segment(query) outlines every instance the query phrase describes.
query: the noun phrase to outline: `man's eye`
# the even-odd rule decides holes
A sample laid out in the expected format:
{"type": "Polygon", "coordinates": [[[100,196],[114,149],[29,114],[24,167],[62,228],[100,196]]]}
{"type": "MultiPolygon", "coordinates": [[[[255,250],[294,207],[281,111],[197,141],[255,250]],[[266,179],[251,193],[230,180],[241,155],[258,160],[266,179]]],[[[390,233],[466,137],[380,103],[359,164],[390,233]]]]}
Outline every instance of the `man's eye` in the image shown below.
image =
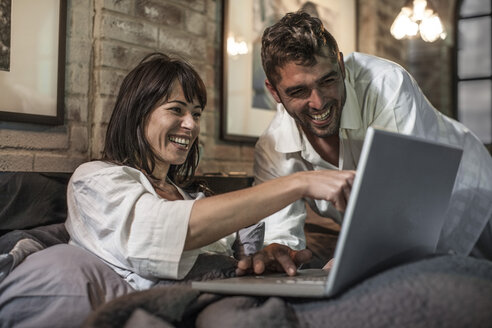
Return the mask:
{"type": "Polygon", "coordinates": [[[293,98],[305,98],[309,96],[309,91],[306,89],[297,89],[299,90],[295,90],[289,93],[289,96],[293,98]]]}
{"type": "Polygon", "coordinates": [[[322,85],[329,85],[335,82],[336,82],[337,78],[330,78],[326,79],[322,81],[322,85]]]}

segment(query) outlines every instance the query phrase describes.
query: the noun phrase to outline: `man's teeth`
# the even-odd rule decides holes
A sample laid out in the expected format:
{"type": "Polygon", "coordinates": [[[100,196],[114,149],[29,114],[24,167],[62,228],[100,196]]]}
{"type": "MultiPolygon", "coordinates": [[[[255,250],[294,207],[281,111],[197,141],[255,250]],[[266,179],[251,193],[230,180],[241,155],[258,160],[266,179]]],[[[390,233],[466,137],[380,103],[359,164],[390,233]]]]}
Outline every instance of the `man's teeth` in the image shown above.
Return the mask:
{"type": "Polygon", "coordinates": [[[319,121],[323,121],[323,120],[327,119],[331,112],[331,108],[320,114],[314,114],[310,116],[315,120],[319,121]]]}
{"type": "Polygon", "coordinates": [[[172,142],[182,145],[186,147],[188,147],[190,140],[186,138],[185,138],[170,136],[169,139],[172,142]]]}

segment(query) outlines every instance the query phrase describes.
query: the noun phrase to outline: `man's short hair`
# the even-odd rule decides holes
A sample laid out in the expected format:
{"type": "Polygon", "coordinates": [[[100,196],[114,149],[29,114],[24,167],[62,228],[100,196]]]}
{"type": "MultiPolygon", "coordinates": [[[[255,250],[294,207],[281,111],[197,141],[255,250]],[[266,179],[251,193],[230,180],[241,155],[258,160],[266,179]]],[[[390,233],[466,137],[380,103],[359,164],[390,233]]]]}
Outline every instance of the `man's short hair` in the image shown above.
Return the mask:
{"type": "Polygon", "coordinates": [[[274,86],[278,83],[280,78],[278,69],[282,67],[287,63],[293,61],[298,64],[302,65],[311,66],[316,64],[315,55],[326,57],[329,56],[339,57],[339,51],[337,43],[333,36],[325,29],[320,19],[314,17],[303,11],[299,11],[294,13],[288,13],[277,23],[265,29],[262,38],[261,56],[263,68],[268,79],[274,86]]]}

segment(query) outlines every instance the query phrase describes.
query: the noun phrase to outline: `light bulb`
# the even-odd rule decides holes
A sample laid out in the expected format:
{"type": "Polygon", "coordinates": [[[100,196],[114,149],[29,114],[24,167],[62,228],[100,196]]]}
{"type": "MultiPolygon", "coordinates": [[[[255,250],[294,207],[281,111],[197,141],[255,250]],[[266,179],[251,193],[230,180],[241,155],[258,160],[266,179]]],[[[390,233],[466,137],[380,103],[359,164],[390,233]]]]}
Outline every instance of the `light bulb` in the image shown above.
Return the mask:
{"type": "Polygon", "coordinates": [[[412,16],[413,21],[418,21],[423,19],[424,18],[427,4],[427,1],[423,0],[414,0],[413,3],[413,18],[412,16]]]}
{"type": "Polygon", "coordinates": [[[390,33],[397,39],[402,39],[406,37],[411,37],[416,36],[419,32],[423,40],[427,42],[432,42],[437,40],[440,36],[443,40],[446,36],[442,24],[437,14],[431,8],[427,8],[427,0],[413,0],[413,8],[407,7],[403,7],[391,26],[390,33]]]}
{"type": "Polygon", "coordinates": [[[407,25],[407,28],[406,32],[407,36],[411,37],[416,36],[419,30],[419,25],[416,23],[412,21],[407,25]]]}
{"type": "Polygon", "coordinates": [[[390,29],[391,34],[397,39],[401,39],[405,37],[407,35],[407,31],[411,28],[412,22],[408,15],[408,13],[409,12],[402,10],[406,8],[402,8],[402,9],[398,16],[397,16],[390,29]]]}
{"type": "Polygon", "coordinates": [[[437,15],[433,15],[430,17],[426,18],[421,22],[420,27],[420,34],[423,40],[427,42],[433,42],[437,40],[443,33],[443,27],[441,22],[438,16],[437,15]]]}
{"type": "Polygon", "coordinates": [[[234,37],[233,36],[229,36],[227,40],[227,52],[232,56],[242,55],[248,53],[248,47],[245,41],[236,41],[234,37]]]}

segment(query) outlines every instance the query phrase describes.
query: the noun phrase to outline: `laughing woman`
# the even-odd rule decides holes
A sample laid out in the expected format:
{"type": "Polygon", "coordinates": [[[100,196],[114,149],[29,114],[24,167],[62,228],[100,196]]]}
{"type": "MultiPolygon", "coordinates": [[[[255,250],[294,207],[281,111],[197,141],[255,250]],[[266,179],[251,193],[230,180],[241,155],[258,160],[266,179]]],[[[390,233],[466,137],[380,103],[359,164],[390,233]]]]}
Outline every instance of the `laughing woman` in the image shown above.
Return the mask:
{"type": "MultiPolygon", "coordinates": [[[[183,61],[157,52],[148,56],[126,76],[121,86],[107,130],[102,160],[85,163],[74,172],[68,187],[68,216],[66,226],[71,238],[70,243],[88,250],[102,259],[137,290],[149,288],[161,279],[182,280],[193,267],[200,253],[209,252],[231,255],[232,234],[242,228],[252,225],[296,200],[305,197],[332,201],[340,209],[344,209],[355,173],[348,171],[343,179],[335,178],[331,171],[303,172],[273,180],[260,185],[229,193],[208,197],[202,193],[188,194],[181,188],[192,180],[199,160],[198,143],[201,116],[206,104],[206,89],[201,79],[193,68],[183,61]]],[[[266,267],[277,267],[293,275],[297,265],[310,259],[310,252],[306,250],[296,252],[274,243],[252,257],[245,258],[238,262],[236,273],[241,274],[251,271],[262,273],[266,267]]]]}

